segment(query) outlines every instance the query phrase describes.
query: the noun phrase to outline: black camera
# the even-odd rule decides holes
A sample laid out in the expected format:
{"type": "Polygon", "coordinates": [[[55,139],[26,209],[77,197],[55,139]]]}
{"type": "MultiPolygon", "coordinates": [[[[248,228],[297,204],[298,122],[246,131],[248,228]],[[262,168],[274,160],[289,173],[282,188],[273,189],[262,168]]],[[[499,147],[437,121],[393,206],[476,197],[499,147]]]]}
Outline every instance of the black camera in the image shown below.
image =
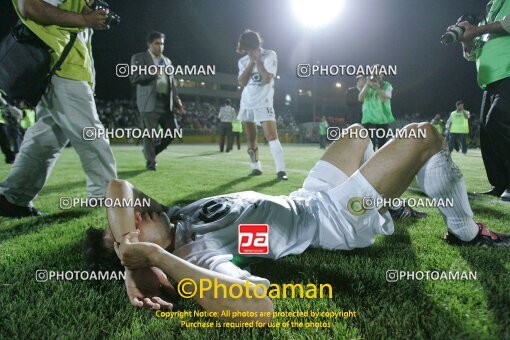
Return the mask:
{"type": "Polygon", "coordinates": [[[96,0],[94,9],[97,10],[104,10],[108,12],[107,17],[106,24],[108,28],[109,29],[118,26],[120,23],[120,16],[110,10],[109,4],[105,1],[101,0],[96,0]]]}
{"type": "Polygon", "coordinates": [[[466,21],[472,25],[478,25],[481,19],[480,15],[476,14],[463,14],[457,21],[454,27],[446,32],[446,33],[442,35],[441,40],[442,45],[449,45],[459,40],[463,36],[465,28],[457,25],[460,23],[466,21]]]}

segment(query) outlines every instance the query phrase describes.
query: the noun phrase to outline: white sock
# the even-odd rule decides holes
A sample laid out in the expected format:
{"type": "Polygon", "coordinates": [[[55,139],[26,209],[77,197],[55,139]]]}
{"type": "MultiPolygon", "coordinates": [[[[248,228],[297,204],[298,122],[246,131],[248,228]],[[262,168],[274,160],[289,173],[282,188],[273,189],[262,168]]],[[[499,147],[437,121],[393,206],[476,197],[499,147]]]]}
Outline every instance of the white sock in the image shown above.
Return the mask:
{"type": "Polygon", "coordinates": [[[478,227],[473,219],[473,214],[468,199],[467,192],[461,171],[453,161],[452,161],[447,148],[442,150],[429,159],[416,175],[416,179],[422,189],[429,197],[437,199],[451,199],[453,202],[453,207],[439,207],[449,231],[463,241],[471,241],[478,233],[478,227]]]}
{"type": "Polygon", "coordinates": [[[369,143],[366,149],[362,160],[362,164],[366,163],[375,153],[374,149],[373,148],[373,144],[370,140],[369,143]]]}
{"type": "Polygon", "coordinates": [[[275,140],[269,141],[269,145],[275,164],[277,172],[284,171],[285,171],[285,162],[283,156],[283,150],[279,140],[277,139],[275,140]]]}
{"type": "Polygon", "coordinates": [[[261,164],[260,160],[257,161],[252,163],[252,169],[256,170],[260,170],[261,172],[261,164]]]}

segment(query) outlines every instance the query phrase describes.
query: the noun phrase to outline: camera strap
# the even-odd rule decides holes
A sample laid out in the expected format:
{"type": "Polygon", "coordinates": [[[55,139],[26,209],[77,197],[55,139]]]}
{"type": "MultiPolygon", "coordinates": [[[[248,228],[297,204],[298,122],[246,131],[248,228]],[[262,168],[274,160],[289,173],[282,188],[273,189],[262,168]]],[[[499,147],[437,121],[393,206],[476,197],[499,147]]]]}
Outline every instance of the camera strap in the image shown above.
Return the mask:
{"type": "Polygon", "coordinates": [[[70,52],[71,48],[72,48],[77,37],[77,33],[71,33],[69,42],[66,45],[59,59],[52,69],[50,71],[48,75],[49,77],[53,76],[56,72],[60,70],[63,63],[70,52]]]}

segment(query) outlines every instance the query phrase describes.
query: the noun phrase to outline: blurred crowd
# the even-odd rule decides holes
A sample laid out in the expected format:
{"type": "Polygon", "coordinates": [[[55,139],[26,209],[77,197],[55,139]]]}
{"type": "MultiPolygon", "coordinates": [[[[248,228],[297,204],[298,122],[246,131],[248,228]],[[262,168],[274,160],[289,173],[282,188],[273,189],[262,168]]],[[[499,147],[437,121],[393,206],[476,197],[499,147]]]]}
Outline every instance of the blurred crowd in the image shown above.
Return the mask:
{"type": "MultiPolygon", "coordinates": [[[[219,107],[207,102],[198,103],[192,102],[184,102],[184,112],[176,115],[179,126],[185,130],[187,134],[201,135],[216,134],[220,126],[219,107]]],[[[24,101],[14,103],[13,108],[17,108],[21,114],[16,120],[3,119],[0,123],[2,127],[2,150],[6,157],[6,162],[12,163],[21,143],[25,130],[35,123],[35,109],[28,106],[24,101]]],[[[141,126],[141,121],[134,102],[127,99],[104,100],[96,99],[98,116],[106,128],[132,128],[141,126]]],[[[316,143],[320,140],[319,125],[318,121],[313,127],[307,124],[298,124],[289,110],[283,110],[277,113],[276,123],[281,135],[288,141],[294,141],[302,143],[316,143]]],[[[466,136],[466,143],[468,148],[479,148],[480,123],[477,114],[471,114],[468,121],[469,127],[469,132],[466,136]]],[[[391,129],[399,129],[413,122],[430,121],[430,119],[419,113],[412,113],[396,118],[395,122],[391,124],[391,129]]],[[[438,113],[431,121],[438,131],[449,141],[448,125],[449,115],[445,113],[438,113]]],[[[347,123],[340,123],[333,118],[328,117],[329,126],[347,127],[347,123]]],[[[453,143],[453,148],[459,151],[459,143],[453,143]]],[[[7,116],[5,111],[1,117],[7,116]]]]}
{"type": "MultiPolygon", "coordinates": [[[[219,107],[207,102],[203,102],[198,104],[194,102],[184,102],[184,112],[176,115],[177,121],[180,127],[194,134],[213,134],[217,132],[220,121],[218,115],[219,111],[219,107]]],[[[127,99],[106,100],[96,99],[98,115],[105,127],[111,128],[127,128],[140,126],[140,119],[134,102],[127,99]]],[[[307,131],[298,124],[290,111],[282,111],[277,113],[277,126],[279,130],[292,135],[299,136],[298,141],[306,143],[311,142],[316,143],[319,139],[318,122],[317,128],[310,131],[307,131]]],[[[469,124],[468,147],[479,147],[479,121],[476,115],[470,115],[469,124]]],[[[413,122],[431,121],[419,113],[406,114],[402,117],[397,117],[391,128],[399,129],[413,122]]],[[[437,124],[445,126],[448,119],[447,114],[440,115],[434,118],[437,118],[437,124]]],[[[345,127],[341,124],[330,121],[330,126],[334,126],[345,127]]]]}
{"type": "Polygon", "coordinates": [[[100,119],[104,126],[108,128],[123,128],[136,127],[140,125],[139,115],[137,111],[135,103],[133,101],[126,99],[117,99],[108,101],[100,99],[96,99],[97,111],[100,119]]]}
{"type": "MultiPolygon", "coordinates": [[[[219,111],[219,107],[207,102],[203,102],[198,104],[194,102],[184,102],[184,112],[176,115],[177,121],[180,127],[196,134],[207,134],[216,133],[220,122],[218,115],[219,111]]],[[[112,128],[127,128],[140,126],[140,120],[135,103],[127,99],[106,100],[98,99],[96,101],[98,114],[101,121],[105,127],[112,128]]],[[[277,118],[277,123],[278,129],[289,131],[298,135],[300,129],[298,125],[290,112],[282,112],[277,118]]]]}

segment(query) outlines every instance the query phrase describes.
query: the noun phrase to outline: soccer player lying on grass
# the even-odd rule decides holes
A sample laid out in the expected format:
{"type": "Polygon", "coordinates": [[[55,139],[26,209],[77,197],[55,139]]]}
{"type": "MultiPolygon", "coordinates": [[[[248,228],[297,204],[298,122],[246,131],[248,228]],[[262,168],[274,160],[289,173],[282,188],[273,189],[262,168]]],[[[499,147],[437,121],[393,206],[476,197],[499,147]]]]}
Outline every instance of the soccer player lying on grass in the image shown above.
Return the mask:
{"type": "MultiPolygon", "coordinates": [[[[142,289],[139,285],[159,284],[156,276],[149,270],[149,266],[159,268],[170,274],[164,256],[176,256],[203,268],[257,284],[270,284],[267,280],[252,275],[241,269],[243,257],[238,254],[238,225],[249,223],[269,225],[269,254],[249,254],[250,258],[277,259],[287,255],[303,253],[309,246],[332,250],[348,250],[372,245],[376,234],[391,235],[394,230],[393,220],[385,209],[363,209],[360,205],[361,197],[386,198],[398,198],[407,188],[415,176],[420,186],[428,196],[437,200],[451,198],[455,206],[439,208],[448,229],[445,239],[450,244],[490,247],[510,247],[510,235],[491,232],[482,224],[474,221],[461,172],[451,159],[445,141],[429,123],[406,125],[405,130],[423,129],[426,135],[425,139],[393,139],[374,154],[370,139],[342,138],[334,142],[312,169],[303,184],[303,188],[286,196],[270,196],[250,191],[201,199],[182,208],[167,208],[155,202],[151,212],[122,208],[108,209],[109,228],[104,231],[95,230],[97,239],[109,247],[111,257],[114,239],[121,243],[117,253],[128,270],[127,291],[131,304],[155,308],[172,306],[154,295],[154,290],[142,289]],[[143,273],[130,270],[145,265],[143,273]],[[143,280],[145,274],[151,276],[143,280]]],[[[113,180],[108,187],[108,196],[114,198],[147,197],[126,181],[113,180]]],[[[170,286],[160,271],[156,270],[165,288],[170,286]]],[[[363,129],[362,125],[353,125],[348,129],[357,130],[363,129]]],[[[90,250],[89,254],[99,255],[103,252],[90,250]]],[[[94,230],[89,228],[90,237],[94,230]]]]}

